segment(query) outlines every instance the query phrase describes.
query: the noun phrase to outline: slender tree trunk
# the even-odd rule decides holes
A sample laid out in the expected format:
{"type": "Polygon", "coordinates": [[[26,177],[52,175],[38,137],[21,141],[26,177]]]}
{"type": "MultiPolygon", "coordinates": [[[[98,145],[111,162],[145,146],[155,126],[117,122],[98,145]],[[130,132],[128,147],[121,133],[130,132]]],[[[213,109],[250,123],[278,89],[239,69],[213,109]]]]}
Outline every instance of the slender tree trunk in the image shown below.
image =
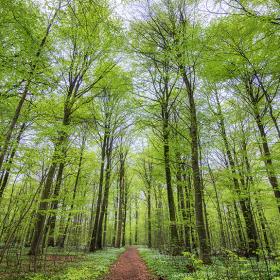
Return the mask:
{"type": "Polygon", "coordinates": [[[185,206],[183,190],[183,181],[181,163],[180,154],[178,153],[176,153],[176,162],[177,160],[176,169],[176,177],[177,197],[177,202],[178,208],[177,215],[177,219],[179,223],[178,229],[179,235],[179,242],[182,243],[182,240],[185,244],[184,237],[184,232],[183,227],[185,222],[184,219],[186,219],[182,216],[184,216],[185,206]]]}
{"type": "Polygon", "coordinates": [[[19,132],[17,136],[15,145],[12,150],[12,151],[8,160],[8,166],[4,174],[4,169],[3,172],[3,180],[0,181],[1,182],[0,193],[0,203],[4,192],[7,186],[8,181],[10,173],[12,163],[17,150],[17,148],[21,139],[23,133],[26,127],[26,125],[27,124],[23,123],[20,128],[19,132]]]}
{"type": "Polygon", "coordinates": [[[208,217],[207,209],[205,201],[205,197],[203,195],[203,209],[205,220],[205,228],[207,236],[207,241],[209,248],[210,252],[211,250],[211,237],[209,224],[208,217]]]}
{"type": "Polygon", "coordinates": [[[118,212],[118,203],[119,195],[118,186],[117,189],[117,194],[115,199],[114,208],[115,206],[114,222],[114,229],[112,241],[112,245],[115,246],[116,246],[116,242],[117,230],[118,212]]]}
{"type": "Polygon", "coordinates": [[[129,214],[129,245],[132,245],[132,210],[131,206],[132,207],[131,203],[131,199],[130,197],[130,201],[129,214]]]}
{"type": "Polygon", "coordinates": [[[196,107],[194,97],[194,92],[185,70],[183,66],[180,66],[180,69],[184,83],[185,83],[186,89],[188,96],[190,116],[190,126],[191,148],[192,160],[193,182],[195,193],[195,204],[196,226],[199,240],[200,256],[201,260],[205,263],[211,263],[210,254],[210,249],[207,243],[207,237],[205,227],[205,222],[203,212],[203,188],[201,180],[199,162],[199,156],[198,129],[197,122],[196,107]]]}
{"type": "Polygon", "coordinates": [[[46,219],[46,215],[44,211],[48,210],[48,204],[47,199],[49,199],[51,191],[52,183],[54,176],[57,164],[55,160],[55,155],[54,158],[48,172],[41,196],[41,200],[39,204],[38,210],[36,215],[36,219],[34,232],[30,250],[29,253],[31,255],[38,255],[40,252],[40,247],[44,232],[45,223],[46,219]]]}
{"type": "Polygon", "coordinates": [[[172,254],[176,255],[178,254],[180,249],[179,244],[179,239],[176,222],[176,212],[173,193],[172,184],[171,170],[170,165],[170,155],[169,146],[168,117],[167,108],[163,108],[162,111],[163,123],[163,127],[164,157],[165,175],[167,191],[168,204],[169,210],[170,230],[171,244],[172,254]]]}
{"type": "Polygon", "coordinates": [[[185,210],[186,214],[186,219],[184,223],[185,241],[186,250],[191,251],[191,230],[192,226],[191,225],[192,221],[191,212],[191,201],[192,197],[191,192],[191,180],[190,175],[187,175],[187,169],[184,169],[185,176],[184,174],[185,190],[186,206],[185,210]]]}
{"type": "Polygon", "coordinates": [[[59,242],[58,246],[62,248],[64,247],[66,238],[68,231],[69,226],[71,221],[72,214],[73,208],[74,210],[75,201],[77,193],[78,186],[81,172],[82,167],[83,155],[84,152],[86,139],[85,136],[83,136],[81,149],[80,150],[80,155],[79,159],[78,168],[75,181],[74,186],[71,204],[70,209],[66,223],[66,225],[63,233],[61,237],[60,235],[59,242]]]}
{"type": "MultiPolygon", "coordinates": [[[[258,247],[257,234],[255,223],[253,217],[251,206],[248,197],[244,197],[242,194],[242,190],[239,183],[238,178],[237,180],[238,175],[234,160],[231,151],[226,132],[224,119],[220,103],[217,92],[215,92],[215,96],[217,104],[219,123],[221,131],[222,138],[225,146],[228,163],[232,174],[232,179],[235,191],[239,197],[239,202],[245,222],[245,226],[248,239],[248,244],[247,253],[250,255],[254,255],[258,247]]],[[[243,185],[243,190],[245,187],[243,185]]],[[[246,192],[246,196],[248,195],[246,192]]]]}
{"type": "Polygon", "coordinates": [[[124,167],[125,161],[125,156],[123,152],[121,150],[120,155],[120,161],[119,180],[119,196],[118,215],[117,235],[116,238],[116,247],[119,248],[120,248],[121,244],[123,231],[123,227],[124,209],[123,210],[124,204],[124,198],[125,178],[125,165],[124,167]]]}
{"type": "Polygon", "coordinates": [[[53,196],[55,200],[51,203],[51,210],[52,212],[50,216],[49,217],[48,225],[49,229],[48,244],[48,246],[54,247],[55,245],[55,237],[54,237],[56,221],[56,212],[58,208],[58,202],[59,204],[58,197],[59,195],[62,182],[62,179],[64,167],[65,166],[64,162],[61,162],[59,165],[57,174],[57,178],[55,187],[54,191],[53,196]]]}
{"type": "Polygon", "coordinates": [[[186,200],[190,199],[189,194],[188,185],[187,187],[189,177],[185,173],[185,176],[182,175],[183,168],[182,167],[182,163],[180,163],[178,167],[179,172],[177,172],[177,184],[178,202],[179,208],[181,212],[182,216],[183,224],[184,240],[184,244],[187,250],[190,251],[190,223],[188,211],[190,210],[189,207],[190,205],[188,201],[185,204],[183,184],[184,186],[185,184],[186,200]]]}
{"type": "Polygon", "coordinates": [[[102,247],[105,247],[106,249],[107,245],[107,230],[108,214],[108,205],[107,205],[105,210],[104,223],[103,235],[102,240],[102,247]]]}
{"type": "Polygon", "coordinates": [[[139,218],[138,205],[138,199],[136,196],[135,201],[135,236],[134,240],[135,244],[138,244],[138,224],[139,220],[138,222],[139,218]]]}
{"type": "Polygon", "coordinates": [[[127,212],[127,190],[128,184],[125,184],[125,191],[124,198],[123,215],[123,220],[122,224],[124,225],[122,225],[123,229],[122,240],[121,242],[123,248],[124,247],[126,243],[126,228],[127,212]]]}
{"type": "Polygon", "coordinates": [[[100,214],[98,226],[96,233],[96,249],[101,249],[102,247],[102,239],[103,225],[104,217],[108,204],[109,191],[110,187],[111,169],[111,157],[112,153],[113,139],[109,137],[108,137],[106,145],[106,162],[105,177],[105,181],[104,194],[100,212],[100,214]]]}
{"type": "Polygon", "coordinates": [[[93,229],[92,232],[90,247],[90,249],[89,249],[91,252],[95,250],[96,249],[97,235],[99,221],[100,215],[102,198],[103,194],[103,188],[104,174],[104,170],[106,151],[107,139],[107,135],[105,132],[102,145],[101,160],[100,175],[99,180],[98,197],[97,201],[96,212],[93,229]]]}
{"type": "Polygon", "coordinates": [[[152,232],[151,215],[151,188],[149,185],[147,192],[147,205],[148,221],[148,248],[151,248],[152,246],[152,232]]]}

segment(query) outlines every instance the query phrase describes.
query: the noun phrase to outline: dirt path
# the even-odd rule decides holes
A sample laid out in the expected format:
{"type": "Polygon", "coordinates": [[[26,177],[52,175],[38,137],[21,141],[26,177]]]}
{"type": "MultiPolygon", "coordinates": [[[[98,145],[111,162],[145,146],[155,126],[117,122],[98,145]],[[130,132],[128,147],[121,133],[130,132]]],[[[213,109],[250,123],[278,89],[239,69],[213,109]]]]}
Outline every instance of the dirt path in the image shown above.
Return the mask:
{"type": "Polygon", "coordinates": [[[132,247],[130,247],[120,256],[118,260],[112,267],[109,274],[104,280],[155,280],[155,278],[149,273],[147,268],[144,262],[142,261],[136,248],[132,247]]]}

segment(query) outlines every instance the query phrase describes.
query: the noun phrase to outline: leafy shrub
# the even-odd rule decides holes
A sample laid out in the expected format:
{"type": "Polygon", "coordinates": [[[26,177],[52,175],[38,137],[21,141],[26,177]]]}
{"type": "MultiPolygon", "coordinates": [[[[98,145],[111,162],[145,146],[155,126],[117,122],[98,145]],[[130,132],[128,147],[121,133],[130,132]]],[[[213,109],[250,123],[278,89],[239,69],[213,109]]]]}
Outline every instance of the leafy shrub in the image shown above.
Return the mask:
{"type": "Polygon", "coordinates": [[[171,256],[158,253],[160,251],[141,248],[140,253],[149,268],[154,274],[167,280],[258,280],[256,279],[263,280],[280,280],[280,264],[276,259],[274,262],[263,259],[259,261],[254,258],[246,258],[238,256],[235,252],[228,250],[224,250],[222,257],[216,257],[212,259],[213,261],[212,265],[204,265],[195,255],[185,251],[182,256],[171,256]]]}

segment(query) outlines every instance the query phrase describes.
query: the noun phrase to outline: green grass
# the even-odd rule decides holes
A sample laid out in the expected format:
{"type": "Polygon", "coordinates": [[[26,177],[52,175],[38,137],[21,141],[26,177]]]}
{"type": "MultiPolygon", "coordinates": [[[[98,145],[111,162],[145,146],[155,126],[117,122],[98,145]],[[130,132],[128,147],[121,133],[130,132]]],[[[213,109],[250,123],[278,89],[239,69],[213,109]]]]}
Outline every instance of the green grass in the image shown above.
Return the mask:
{"type": "Polygon", "coordinates": [[[124,248],[119,249],[111,248],[107,249],[93,253],[80,255],[76,255],[74,260],[70,262],[58,263],[55,265],[48,264],[44,269],[35,273],[27,272],[22,272],[7,274],[5,278],[0,278],[0,279],[27,280],[82,280],[91,279],[89,280],[99,279],[107,273],[108,273],[110,266],[116,261],[119,256],[124,250],[124,248]]]}
{"type": "Polygon", "coordinates": [[[204,265],[191,254],[186,254],[186,256],[172,256],[161,254],[158,251],[145,248],[139,248],[140,255],[146,263],[152,273],[167,280],[236,280],[280,280],[280,263],[276,261],[270,261],[266,263],[262,260],[258,262],[254,259],[247,259],[239,257],[233,253],[230,253],[226,256],[219,258],[213,258],[213,264],[208,266],[204,265]]]}

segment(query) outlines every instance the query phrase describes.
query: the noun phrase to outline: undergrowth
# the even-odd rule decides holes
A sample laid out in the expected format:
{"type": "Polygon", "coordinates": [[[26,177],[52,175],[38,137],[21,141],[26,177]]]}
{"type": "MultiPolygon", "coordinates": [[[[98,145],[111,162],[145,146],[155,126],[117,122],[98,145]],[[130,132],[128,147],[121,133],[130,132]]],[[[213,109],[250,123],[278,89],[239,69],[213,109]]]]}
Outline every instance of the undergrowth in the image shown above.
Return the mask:
{"type": "Polygon", "coordinates": [[[212,258],[213,263],[210,265],[203,265],[201,261],[197,259],[195,255],[189,253],[185,253],[181,256],[173,256],[162,254],[160,254],[158,250],[143,248],[139,248],[140,254],[146,263],[151,272],[162,279],[169,280],[258,280],[280,280],[280,262],[276,260],[261,260],[257,262],[256,259],[248,259],[237,256],[234,252],[228,252],[224,257],[216,257],[212,258]]]}
{"type": "Polygon", "coordinates": [[[0,279],[23,280],[84,280],[91,279],[89,280],[99,279],[109,271],[111,264],[115,262],[119,256],[124,250],[124,248],[119,249],[111,248],[110,249],[106,249],[92,253],[85,254],[78,256],[73,261],[53,266],[49,264],[46,268],[36,272],[17,272],[15,276],[11,273],[6,274],[5,278],[1,278],[0,274],[0,279]]]}

